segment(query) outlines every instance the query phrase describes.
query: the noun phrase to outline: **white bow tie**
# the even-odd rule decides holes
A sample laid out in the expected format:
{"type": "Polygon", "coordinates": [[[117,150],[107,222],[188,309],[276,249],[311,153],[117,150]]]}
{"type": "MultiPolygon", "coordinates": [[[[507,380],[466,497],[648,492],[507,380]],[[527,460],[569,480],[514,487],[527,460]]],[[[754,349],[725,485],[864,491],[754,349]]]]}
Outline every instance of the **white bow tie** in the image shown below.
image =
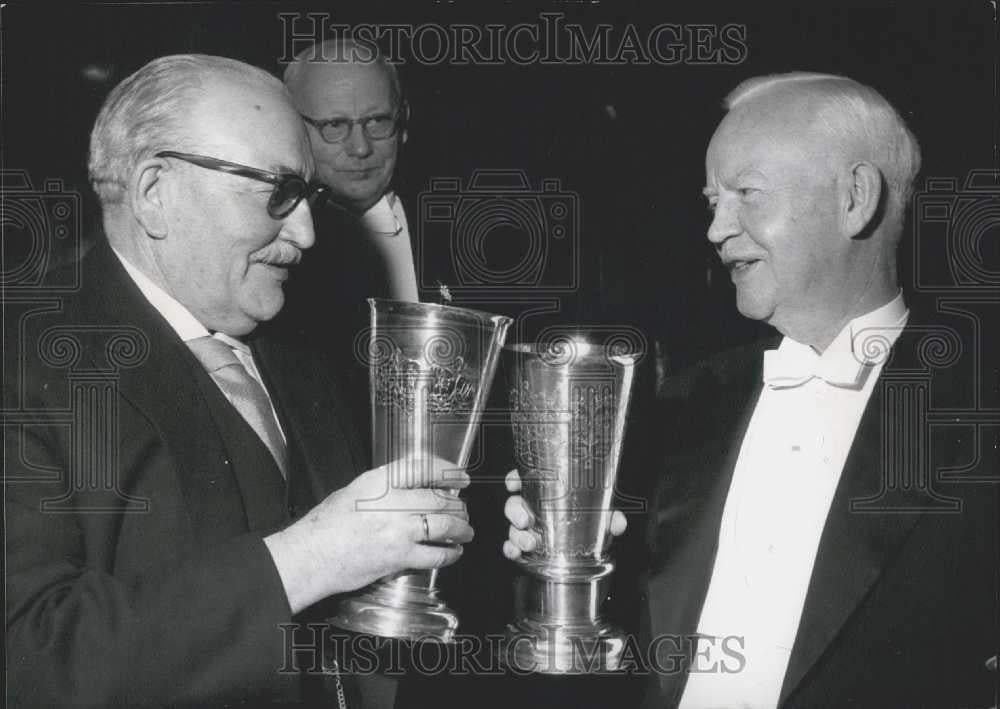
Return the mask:
{"type": "Polygon", "coordinates": [[[851,353],[841,353],[821,357],[806,346],[795,343],[794,346],[765,351],[763,363],[763,382],[773,389],[797,387],[814,378],[819,378],[834,386],[845,388],[858,388],[864,383],[868,362],[861,361],[851,353]]]}

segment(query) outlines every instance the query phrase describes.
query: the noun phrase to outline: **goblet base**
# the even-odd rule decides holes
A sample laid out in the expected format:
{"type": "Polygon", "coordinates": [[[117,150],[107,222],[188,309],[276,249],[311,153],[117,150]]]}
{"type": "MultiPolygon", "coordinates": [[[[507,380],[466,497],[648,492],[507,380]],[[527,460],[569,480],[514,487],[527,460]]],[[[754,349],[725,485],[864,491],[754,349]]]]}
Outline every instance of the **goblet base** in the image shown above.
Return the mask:
{"type": "Polygon", "coordinates": [[[425,641],[452,642],[458,626],[458,615],[438,598],[437,589],[407,584],[398,578],[390,581],[381,580],[341,600],[336,614],[328,620],[332,625],[356,633],[414,641],[425,641]]]}
{"type": "Polygon", "coordinates": [[[548,622],[529,619],[523,619],[508,625],[506,636],[507,643],[504,657],[507,664],[518,671],[548,674],[593,674],[620,671],[622,655],[626,640],[624,632],[619,628],[609,623],[566,624],[556,621],[548,622]]]}

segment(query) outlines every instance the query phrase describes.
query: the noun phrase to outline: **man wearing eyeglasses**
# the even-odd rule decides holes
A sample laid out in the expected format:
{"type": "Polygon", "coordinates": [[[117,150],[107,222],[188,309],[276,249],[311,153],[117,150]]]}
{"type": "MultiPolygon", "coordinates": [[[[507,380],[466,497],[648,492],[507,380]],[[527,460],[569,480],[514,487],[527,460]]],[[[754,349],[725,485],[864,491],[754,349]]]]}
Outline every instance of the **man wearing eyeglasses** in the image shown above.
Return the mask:
{"type": "Polygon", "coordinates": [[[284,303],[283,284],[315,239],[309,201],[323,190],[315,181],[305,128],[279,80],[233,59],[183,54],[154,60],[119,84],[106,100],[92,132],[89,171],[102,208],[105,237],[77,265],[82,288],[23,320],[5,363],[4,409],[33,413],[5,425],[8,698],[12,706],[193,706],[254,705],[391,706],[394,684],[353,675],[305,623],[326,618],[336,596],[407,568],[435,568],[455,562],[472,533],[463,502],[431,486],[464,487],[464,473],[422,470],[418,484],[405,489],[390,485],[386,470],[365,471],[365,455],[352,425],[353,413],[334,372],[322,357],[259,334],[258,325],[273,318],[284,303]]]}
{"type": "Polygon", "coordinates": [[[399,148],[406,140],[405,124],[407,108],[403,101],[397,70],[381,56],[349,41],[329,40],[302,51],[284,72],[284,81],[300,114],[307,125],[319,180],[328,186],[335,203],[361,217],[387,194],[397,161],[399,148]]]}
{"type": "Polygon", "coordinates": [[[283,73],[285,83],[306,126],[318,179],[328,191],[313,213],[318,241],[314,255],[289,292],[289,308],[282,319],[294,329],[306,332],[343,366],[360,396],[367,388],[367,373],[357,366],[353,340],[369,323],[368,296],[413,301],[419,300],[408,224],[403,205],[391,187],[401,145],[405,144],[408,112],[395,67],[378,54],[348,40],[329,40],[302,51],[283,73]]]}

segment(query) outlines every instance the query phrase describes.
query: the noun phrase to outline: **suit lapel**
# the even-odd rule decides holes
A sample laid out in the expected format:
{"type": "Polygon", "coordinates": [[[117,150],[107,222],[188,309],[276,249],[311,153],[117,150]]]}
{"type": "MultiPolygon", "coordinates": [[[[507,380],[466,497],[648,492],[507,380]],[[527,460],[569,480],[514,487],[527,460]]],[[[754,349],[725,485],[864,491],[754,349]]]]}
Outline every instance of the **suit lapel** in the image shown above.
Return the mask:
{"type": "Polygon", "coordinates": [[[331,372],[321,371],[326,361],[318,362],[314,354],[288,347],[277,347],[273,340],[263,335],[252,342],[254,354],[266,386],[274,401],[279,419],[288,439],[291,474],[291,494],[302,502],[318,502],[332,491],[346,485],[367,468],[365,455],[357,443],[357,437],[349,422],[350,402],[335,382],[331,372]],[[298,402],[294,408],[284,405],[288,401],[298,402]],[[287,376],[291,372],[296,372],[294,377],[287,376]]]}
{"type": "Polygon", "coordinates": [[[783,684],[780,704],[787,699],[834,640],[838,632],[878,579],[882,570],[905,540],[920,515],[912,513],[859,512],[852,509],[852,502],[877,495],[881,471],[881,397],[874,391],[865,410],[830,508],[821,538],[799,626],[783,684]]]}
{"type": "Polygon", "coordinates": [[[287,519],[285,502],[286,494],[286,485],[279,469],[270,452],[255,432],[226,398],[212,378],[198,366],[195,372],[203,397],[227,453],[227,467],[231,468],[237,484],[245,513],[245,528],[266,533],[281,526],[287,519]]]}
{"type": "Polygon", "coordinates": [[[929,490],[908,476],[917,472],[901,468],[908,464],[929,466],[931,473],[958,454],[954,446],[940,445],[925,462],[914,459],[924,434],[912,428],[925,425],[925,413],[915,407],[905,412],[891,409],[898,404],[888,386],[895,384],[912,390],[929,381],[928,369],[921,362],[911,337],[921,329],[908,327],[902,334],[866,406],[845,465],[824,526],[797,634],[782,687],[780,704],[788,700],[826,651],[834,644],[839,631],[876,584],[885,568],[891,563],[920,519],[929,511],[953,512],[951,499],[930,497],[929,490]]]}
{"type": "MultiPolygon", "coordinates": [[[[148,342],[149,356],[139,366],[120,370],[119,393],[148,422],[170,452],[189,518],[196,538],[204,542],[224,540],[255,527],[254,515],[248,515],[242,501],[254,498],[246,489],[245,465],[234,465],[206,394],[222,393],[204,386],[214,384],[170,326],[145,298],[102,238],[87,257],[85,264],[84,312],[92,313],[103,322],[133,326],[142,332],[148,342]]],[[[234,410],[227,414],[240,418],[234,410]]]]}
{"type": "MultiPolygon", "coordinates": [[[[666,706],[676,705],[682,694],[695,645],[693,641],[714,564],[722,515],[736,460],[761,388],[760,375],[761,352],[755,349],[741,356],[734,370],[705,373],[690,401],[678,402],[679,414],[687,421],[711,422],[709,430],[695,435],[692,439],[699,441],[694,449],[668,457],[664,485],[658,490],[652,523],[653,557],[648,592],[652,637],[677,636],[686,657],[683,671],[659,674],[660,690],[666,706]]],[[[682,441],[689,437],[684,433],[672,431],[671,435],[682,441]]]]}
{"type": "MultiPolygon", "coordinates": [[[[359,443],[350,418],[358,414],[338,384],[328,361],[317,356],[315,352],[294,348],[285,343],[278,347],[264,329],[252,342],[254,357],[268,390],[273,398],[281,425],[287,436],[289,459],[288,499],[292,516],[303,513],[335,490],[345,486],[367,467],[367,458],[359,443]],[[285,406],[288,401],[297,402],[295,407],[285,406]]],[[[364,697],[365,706],[394,707],[398,683],[394,678],[377,675],[351,675],[345,679],[349,705],[353,706],[354,689],[364,697]]],[[[299,618],[301,622],[324,622],[333,611],[333,598],[313,607],[299,618]]],[[[325,697],[333,693],[333,683],[326,676],[325,697]]]]}
{"type": "MultiPolygon", "coordinates": [[[[687,639],[694,637],[715,559],[722,511],[731,478],[731,468],[728,473],[719,476],[714,487],[699,503],[706,511],[685,527],[681,522],[674,524],[668,523],[661,534],[671,534],[670,530],[684,529],[684,538],[662,566],[650,578],[648,585],[651,633],[653,638],[676,636],[680,642],[680,647],[669,648],[675,652],[679,650],[685,657],[683,670],[659,674],[661,696],[668,699],[666,706],[671,706],[678,701],[684,686],[694,647],[687,639]]],[[[661,660],[660,667],[675,667],[661,660]]]]}

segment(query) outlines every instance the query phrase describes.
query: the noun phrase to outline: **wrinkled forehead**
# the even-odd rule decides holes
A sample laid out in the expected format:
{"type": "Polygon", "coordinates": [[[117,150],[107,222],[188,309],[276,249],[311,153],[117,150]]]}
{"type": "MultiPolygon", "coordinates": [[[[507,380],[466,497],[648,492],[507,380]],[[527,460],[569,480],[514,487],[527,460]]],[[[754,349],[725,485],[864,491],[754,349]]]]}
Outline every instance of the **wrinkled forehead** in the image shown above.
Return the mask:
{"type": "Polygon", "coordinates": [[[287,93],[280,83],[271,84],[256,80],[224,79],[215,78],[206,81],[196,95],[186,120],[191,139],[201,151],[214,157],[266,170],[305,173],[309,170],[311,161],[305,129],[287,93]]]}
{"type": "Polygon", "coordinates": [[[299,67],[298,75],[289,85],[296,106],[302,113],[315,117],[327,117],[336,115],[359,116],[378,111],[390,111],[395,109],[398,99],[394,94],[389,68],[379,61],[367,62],[304,61],[299,67]]]}

